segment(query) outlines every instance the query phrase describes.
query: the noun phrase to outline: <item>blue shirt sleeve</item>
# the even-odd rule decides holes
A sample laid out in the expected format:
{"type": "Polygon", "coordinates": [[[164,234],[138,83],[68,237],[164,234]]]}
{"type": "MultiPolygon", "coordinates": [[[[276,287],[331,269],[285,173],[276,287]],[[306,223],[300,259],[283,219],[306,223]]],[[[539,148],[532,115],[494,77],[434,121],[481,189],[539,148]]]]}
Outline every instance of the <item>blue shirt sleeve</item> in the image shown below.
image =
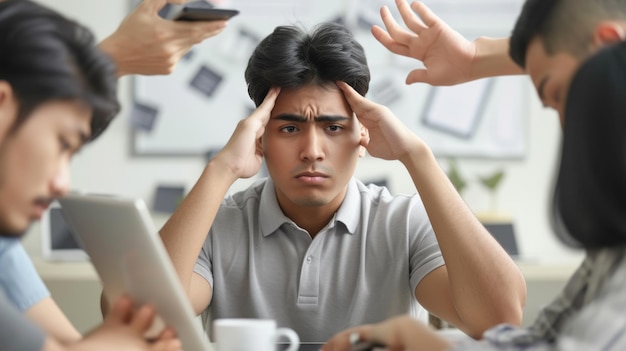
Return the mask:
{"type": "Polygon", "coordinates": [[[0,237],[0,287],[10,302],[14,304],[17,309],[23,312],[50,295],[48,290],[42,280],[39,276],[33,264],[20,242],[18,238],[10,238],[0,237]]]}
{"type": "Polygon", "coordinates": [[[5,296],[1,290],[0,293],[0,349],[7,351],[13,350],[28,351],[37,351],[42,350],[46,339],[46,336],[42,330],[35,325],[16,309],[10,301],[5,296]]]}

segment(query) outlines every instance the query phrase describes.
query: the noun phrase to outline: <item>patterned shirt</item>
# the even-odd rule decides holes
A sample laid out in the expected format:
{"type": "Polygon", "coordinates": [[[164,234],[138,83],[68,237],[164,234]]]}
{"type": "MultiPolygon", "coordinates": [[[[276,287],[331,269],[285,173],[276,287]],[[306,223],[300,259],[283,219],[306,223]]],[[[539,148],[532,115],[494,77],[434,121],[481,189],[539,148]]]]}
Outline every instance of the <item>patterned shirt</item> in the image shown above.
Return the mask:
{"type": "Polygon", "coordinates": [[[473,341],[461,343],[452,348],[453,351],[497,350],[504,351],[550,351],[554,350],[581,351],[626,351],[626,258],[626,247],[588,251],[585,259],[564,288],[554,301],[543,309],[534,323],[526,329],[515,328],[509,325],[499,325],[485,332],[481,341],[473,341]]]}

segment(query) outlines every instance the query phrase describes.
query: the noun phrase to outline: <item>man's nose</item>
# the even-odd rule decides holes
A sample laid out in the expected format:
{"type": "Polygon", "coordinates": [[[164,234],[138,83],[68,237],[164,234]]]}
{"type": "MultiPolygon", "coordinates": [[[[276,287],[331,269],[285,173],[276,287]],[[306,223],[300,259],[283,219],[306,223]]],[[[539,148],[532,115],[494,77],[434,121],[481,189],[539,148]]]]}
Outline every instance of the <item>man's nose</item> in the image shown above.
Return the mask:
{"type": "Polygon", "coordinates": [[[65,195],[70,191],[71,180],[69,162],[65,162],[64,164],[59,167],[59,169],[54,176],[51,182],[51,192],[54,197],[60,197],[65,195]]]}
{"type": "Polygon", "coordinates": [[[316,128],[312,128],[306,131],[303,138],[302,143],[301,159],[309,161],[315,161],[323,159],[325,157],[323,144],[324,142],[324,138],[318,134],[319,132],[316,128]]]}

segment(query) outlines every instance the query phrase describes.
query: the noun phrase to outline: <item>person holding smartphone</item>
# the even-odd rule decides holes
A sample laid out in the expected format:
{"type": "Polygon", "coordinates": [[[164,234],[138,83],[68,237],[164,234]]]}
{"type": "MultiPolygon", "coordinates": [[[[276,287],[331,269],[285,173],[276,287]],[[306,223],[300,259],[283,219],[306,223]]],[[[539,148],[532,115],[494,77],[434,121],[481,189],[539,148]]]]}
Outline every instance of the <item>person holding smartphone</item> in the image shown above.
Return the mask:
{"type": "Polygon", "coordinates": [[[122,22],[116,30],[99,44],[100,49],[111,56],[118,67],[117,74],[121,76],[132,74],[151,75],[171,73],[181,58],[195,45],[206,39],[218,34],[226,27],[227,19],[222,19],[207,21],[175,21],[159,17],[159,11],[169,3],[179,5],[186,4],[186,0],[143,0],[138,5],[122,22]]]}

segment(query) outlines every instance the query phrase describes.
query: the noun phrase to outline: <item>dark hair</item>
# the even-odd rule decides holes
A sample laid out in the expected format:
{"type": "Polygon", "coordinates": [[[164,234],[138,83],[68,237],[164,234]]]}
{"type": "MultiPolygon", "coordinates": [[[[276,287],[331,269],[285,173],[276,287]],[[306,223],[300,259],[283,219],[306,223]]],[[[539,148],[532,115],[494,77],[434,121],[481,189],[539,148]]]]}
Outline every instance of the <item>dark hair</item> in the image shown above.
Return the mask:
{"type": "Polygon", "coordinates": [[[119,110],[119,104],[117,100],[117,82],[114,63],[97,48],[93,36],[89,30],[49,9],[27,0],[8,0],[0,2],[0,80],[9,82],[16,96],[19,110],[13,130],[17,129],[39,105],[54,100],[75,100],[84,102],[93,109],[91,124],[92,140],[105,129],[119,110]]]}
{"type": "Polygon", "coordinates": [[[626,21],[626,0],[527,0],[524,5],[515,25],[511,36],[509,53],[511,58],[521,67],[525,68],[527,51],[530,41],[538,36],[542,38],[545,51],[550,55],[561,52],[566,52],[579,59],[584,59],[591,53],[592,41],[596,26],[602,21],[613,20],[626,21]]]}
{"type": "Polygon", "coordinates": [[[245,75],[249,95],[256,105],[260,105],[271,87],[278,87],[290,89],[301,87],[310,83],[324,85],[338,81],[343,81],[350,85],[361,95],[365,95],[369,87],[370,74],[363,48],[345,27],[330,23],[324,23],[317,26],[310,34],[295,26],[279,26],[258,45],[249,60],[245,75]]]}
{"type": "Polygon", "coordinates": [[[562,236],[569,236],[585,248],[600,248],[626,244],[626,120],[624,116],[626,109],[626,43],[621,43],[612,47],[600,51],[583,64],[573,79],[567,101],[561,159],[553,207],[554,211],[562,225],[557,232],[562,236]]]}

